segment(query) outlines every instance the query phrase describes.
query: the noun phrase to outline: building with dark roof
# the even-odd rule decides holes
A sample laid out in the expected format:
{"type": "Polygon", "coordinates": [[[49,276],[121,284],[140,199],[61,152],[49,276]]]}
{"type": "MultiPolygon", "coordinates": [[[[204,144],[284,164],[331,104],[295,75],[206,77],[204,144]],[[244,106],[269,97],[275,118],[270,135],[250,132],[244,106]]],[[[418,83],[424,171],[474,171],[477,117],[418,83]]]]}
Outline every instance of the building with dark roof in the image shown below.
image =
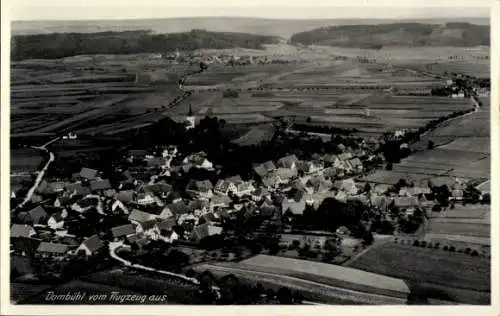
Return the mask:
{"type": "Polygon", "coordinates": [[[100,251],[104,249],[105,245],[103,241],[96,235],[93,235],[82,242],[82,244],[77,248],[76,252],[82,251],[88,256],[94,255],[98,253],[100,251]]]}
{"type": "Polygon", "coordinates": [[[96,178],[98,174],[98,170],[83,167],[78,175],[82,178],[90,180],[96,179],[96,178]]]}
{"type": "Polygon", "coordinates": [[[135,234],[135,230],[132,224],[126,224],[121,226],[113,227],[111,230],[112,235],[115,239],[118,238],[125,237],[129,235],[135,234]]]}
{"type": "Polygon", "coordinates": [[[14,224],[11,226],[10,233],[10,238],[29,238],[37,234],[33,227],[29,225],[14,224]]]}

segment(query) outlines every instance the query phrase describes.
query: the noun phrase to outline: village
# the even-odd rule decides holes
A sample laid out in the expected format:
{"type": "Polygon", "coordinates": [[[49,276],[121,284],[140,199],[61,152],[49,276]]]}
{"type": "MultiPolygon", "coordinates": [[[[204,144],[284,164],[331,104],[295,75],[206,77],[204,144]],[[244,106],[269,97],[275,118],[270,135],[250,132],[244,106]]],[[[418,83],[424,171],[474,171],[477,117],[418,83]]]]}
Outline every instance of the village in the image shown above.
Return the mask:
{"type": "MultiPolygon", "coordinates": [[[[363,140],[355,150],[342,144],[338,145],[339,154],[325,153],[313,153],[310,160],[301,160],[293,153],[275,160],[252,165],[252,174],[200,179],[189,178],[190,171],[219,175],[221,166],[213,163],[205,152],[182,153],[176,145],[155,146],[149,149],[129,149],[115,167],[115,180],[106,179],[102,171],[83,166],[79,172],[63,178],[46,178],[37,187],[29,203],[33,208],[13,213],[11,232],[11,252],[16,263],[12,264],[14,277],[59,280],[66,274],[83,273],[73,267],[75,260],[94,260],[99,263],[89,269],[108,264],[117,256],[124,260],[182,273],[189,264],[212,261],[236,261],[260,253],[319,261],[334,264],[342,264],[383,236],[412,236],[425,226],[427,214],[464,202],[473,203],[489,200],[488,188],[475,188],[457,179],[453,185],[408,183],[403,179],[392,185],[369,183],[358,180],[360,176],[367,173],[371,162],[384,160],[384,155],[375,152],[378,144],[363,140]]],[[[188,116],[185,125],[187,129],[194,129],[195,121],[188,116]]],[[[405,134],[400,132],[392,138],[400,138],[405,134]]]]}

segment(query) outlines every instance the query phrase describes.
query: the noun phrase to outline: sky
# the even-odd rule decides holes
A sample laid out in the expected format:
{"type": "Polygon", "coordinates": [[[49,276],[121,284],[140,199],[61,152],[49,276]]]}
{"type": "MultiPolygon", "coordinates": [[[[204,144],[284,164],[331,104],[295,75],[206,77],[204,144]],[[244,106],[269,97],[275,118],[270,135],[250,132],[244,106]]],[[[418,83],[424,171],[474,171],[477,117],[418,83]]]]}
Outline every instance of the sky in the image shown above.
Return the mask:
{"type": "Polygon", "coordinates": [[[227,6],[228,1],[216,0],[180,0],[176,1],[168,0],[143,0],[139,1],[125,0],[98,0],[78,1],[68,0],[64,1],[52,0],[10,0],[10,19],[15,20],[74,20],[133,19],[220,16],[295,19],[306,19],[365,18],[401,19],[416,18],[457,17],[489,17],[490,0],[423,0],[417,1],[391,0],[310,0],[306,2],[295,0],[255,0],[251,1],[233,0],[227,6]],[[472,2],[476,7],[471,7],[472,2]]]}

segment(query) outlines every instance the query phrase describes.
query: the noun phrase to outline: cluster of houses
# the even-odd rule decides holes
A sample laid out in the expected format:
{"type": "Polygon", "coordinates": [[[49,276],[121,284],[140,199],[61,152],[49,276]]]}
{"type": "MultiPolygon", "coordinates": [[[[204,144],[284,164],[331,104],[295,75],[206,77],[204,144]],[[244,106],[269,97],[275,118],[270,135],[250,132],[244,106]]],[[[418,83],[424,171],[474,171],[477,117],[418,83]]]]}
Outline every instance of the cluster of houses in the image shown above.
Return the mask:
{"type": "MultiPolygon", "coordinates": [[[[188,173],[192,168],[212,171],[216,169],[205,153],[199,152],[182,157],[175,146],[168,146],[154,153],[144,150],[130,150],[123,160],[128,164],[126,170],[116,169],[120,176],[112,181],[105,178],[99,170],[84,167],[69,179],[62,181],[42,181],[31,200],[33,208],[15,214],[11,231],[11,252],[24,256],[30,251],[40,258],[62,260],[67,259],[73,255],[92,256],[108,251],[106,243],[112,241],[120,241],[140,248],[152,241],[171,243],[182,240],[199,243],[206,237],[223,234],[223,221],[242,217],[261,216],[265,225],[281,225],[283,219],[289,217],[296,218],[301,216],[307,208],[317,209],[326,198],[332,198],[344,202],[356,200],[386,215],[388,220],[394,220],[389,209],[397,209],[406,216],[411,216],[416,209],[432,208],[434,204],[429,187],[403,187],[396,193],[392,186],[380,184],[371,186],[353,179],[364,171],[362,160],[367,157],[366,153],[345,152],[339,155],[315,155],[312,161],[299,160],[295,155],[289,155],[276,160],[254,165],[252,177],[245,179],[239,175],[218,179],[214,184],[209,180],[190,179],[181,193],[165,180],[170,176],[188,173]],[[104,222],[108,218],[112,218],[101,230],[88,235],[82,234],[78,228],[85,222],[93,226],[104,222]]],[[[452,199],[459,200],[463,197],[464,184],[457,181],[451,188],[452,199]]]]}

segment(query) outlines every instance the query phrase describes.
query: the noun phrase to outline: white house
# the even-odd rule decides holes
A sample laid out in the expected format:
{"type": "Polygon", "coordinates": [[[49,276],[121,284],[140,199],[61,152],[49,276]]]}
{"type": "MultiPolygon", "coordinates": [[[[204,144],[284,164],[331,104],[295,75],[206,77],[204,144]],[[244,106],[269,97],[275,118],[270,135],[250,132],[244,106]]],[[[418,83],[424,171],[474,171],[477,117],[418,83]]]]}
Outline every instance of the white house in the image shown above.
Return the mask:
{"type": "Polygon", "coordinates": [[[62,229],[64,226],[64,220],[61,214],[62,213],[54,213],[49,219],[47,223],[47,224],[51,229],[56,230],[62,229]]]}
{"type": "Polygon", "coordinates": [[[137,198],[137,203],[140,205],[147,205],[155,203],[156,201],[154,197],[148,193],[144,194],[139,194],[137,198]]]}
{"type": "Polygon", "coordinates": [[[94,255],[105,247],[105,245],[103,241],[99,239],[98,235],[94,235],[82,242],[82,243],[76,250],[77,255],[80,251],[84,252],[86,256],[90,256],[94,255]]]}

